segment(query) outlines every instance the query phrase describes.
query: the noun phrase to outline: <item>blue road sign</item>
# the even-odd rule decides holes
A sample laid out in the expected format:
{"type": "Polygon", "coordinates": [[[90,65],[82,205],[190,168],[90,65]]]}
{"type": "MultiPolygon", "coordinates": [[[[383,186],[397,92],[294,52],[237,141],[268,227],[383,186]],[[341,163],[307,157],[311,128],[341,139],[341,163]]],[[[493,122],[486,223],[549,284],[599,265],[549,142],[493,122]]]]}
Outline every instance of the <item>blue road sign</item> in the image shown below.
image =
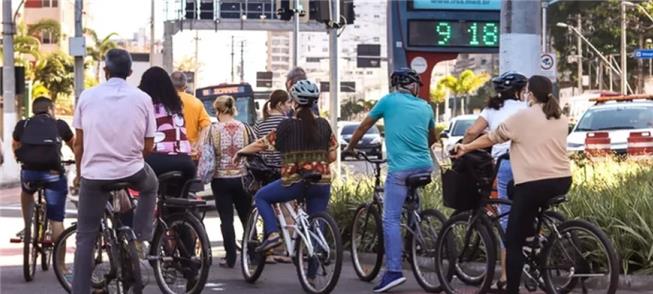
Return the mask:
{"type": "Polygon", "coordinates": [[[634,57],[638,59],[653,59],[653,49],[636,49],[634,53],[634,57]]]}

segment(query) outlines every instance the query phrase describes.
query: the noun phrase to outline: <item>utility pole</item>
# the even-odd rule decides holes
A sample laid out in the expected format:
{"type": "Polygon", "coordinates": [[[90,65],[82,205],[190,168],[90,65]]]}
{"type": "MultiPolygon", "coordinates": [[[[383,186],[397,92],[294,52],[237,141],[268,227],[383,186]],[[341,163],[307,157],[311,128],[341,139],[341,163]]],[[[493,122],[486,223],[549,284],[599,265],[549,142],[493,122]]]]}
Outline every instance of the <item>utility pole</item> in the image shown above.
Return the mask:
{"type": "Polygon", "coordinates": [[[547,44],[546,40],[547,18],[547,9],[549,5],[548,1],[547,0],[543,0],[541,3],[542,7],[541,11],[542,15],[542,25],[541,40],[541,44],[542,52],[547,52],[547,44]]]}
{"type": "Polygon", "coordinates": [[[621,83],[621,91],[622,95],[627,95],[627,52],[626,20],[626,5],[624,0],[622,0],[620,5],[621,19],[621,70],[622,72],[620,81],[621,83]]]}
{"type": "MultiPolygon", "coordinates": [[[[75,99],[76,103],[84,89],[84,58],[83,54],[81,55],[76,55],[74,58],[74,71],[75,99]]],[[[75,0],[75,38],[83,38],[83,28],[82,24],[83,6],[83,0],[75,0]]]]}
{"type": "Polygon", "coordinates": [[[155,45],[155,0],[151,0],[151,10],[150,31],[150,54],[149,52],[150,58],[150,66],[154,66],[155,45]]]}
{"type": "Polygon", "coordinates": [[[241,40],[241,49],[240,53],[241,57],[240,66],[240,77],[241,83],[243,83],[245,82],[244,75],[244,47],[245,41],[243,40],[241,40]]]}
{"type": "Polygon", "coordinates": [[[18,180],[19,168],[13,157],[11,134],[17,120],[16,106],[14,52],[14,42],[13,38],[14,32],[14,26],[12,14],[12,0],[2,0],[3,10],[2,20],[3,28],[3,76],[2,80],[3,86],[3,134],[3,146],[0,146],[3,150],[5,162],[1,168],[2,172],[0,175],[0,182],[13,182],[18,180]]]}
{"type": "Polygon", "coordinates": [[[300,17],[300,13],[299,9],[300,5],[300,0],[294,0],[294,12],[293,19],[294,23],[293,32],[293,68],[298,66],[299,54],[299,35],[300,17]]]}
{"type": "Polygon", "coordinates": [[[512,71],[516,71],[528,76],[541,73],[540,64],[540,55],[542,51],[541,44],[541,25],[540,21],[541,5],[540,1],[502,0],[501,17],[500,54],[500,72],[512,71]]]}
{"type": "Polygon", "coordinates": [[[231,41],[231,83],[234,83],[235,81],[235,75],[234,68],[235,64],[234,57],[235,56],[234,49],[234,37],[232,34],[231,41]]]}
{"type": "Polygon", "coordinates": [[[578,79],[577,83],[578,93],[579,95],[583,93],[583,85],[582,81],[583,73],[583,69],[582,64],[583,66],[582,58],[583,60],[582,40],[581,36],[582,32],[582,22],[581,15],[577,13],[576,17],[577,23],[578,38],[577,36],[577,66],[578,64],[577,73],[578,79]]]}
{"type": "Polygon", "coordinates": [[[196,91],[199,74],[199,39],[200,41],[199,35],[199,31],[195,31],[195,35],[194,40],[195,44],[194,53],[194,67],[193,88],[193,94],[196,91]]]}
{"type": "MultiPolygon", "coordinates": [[[[330,105],[329,112],[331,125],[332,129],[337,130],[337,126],[339,107],[339,92],[340,86],[338,60],[339,60],[338,53],[338,37],[337,30],[340,19],[340,1],[336,0],[331,0],[331,20],[329,23],[329,53],[330,75],[329,93],[330,99],[330,105]]],[[[341,161],[340,148],[336,148],[337,152],[336,161],[336,176],[340,175],[341,167],[341,161]]]]}

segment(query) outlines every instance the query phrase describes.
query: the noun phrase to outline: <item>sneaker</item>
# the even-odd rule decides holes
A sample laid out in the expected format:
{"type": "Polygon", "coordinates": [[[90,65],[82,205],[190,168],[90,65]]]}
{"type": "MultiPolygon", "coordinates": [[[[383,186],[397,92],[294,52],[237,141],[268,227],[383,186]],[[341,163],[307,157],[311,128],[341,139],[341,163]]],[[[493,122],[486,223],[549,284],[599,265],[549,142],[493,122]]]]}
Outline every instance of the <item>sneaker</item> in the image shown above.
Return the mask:
{"type": "Polygon", "coordinates": [[[380,284],[376,286],[373,290],[373,292],[378,293],[385,292],[393,288],[402,284],[406,281],[406,278],[404,277],[402,272],[386,272],[383,277],[380,284]]]}
{"type": "Polygon", "coordinates": [[[137,254],[138,254],[139,258],[144,260],[147,259],[149,253],[150,245],[149,247],[149,242],[145,241],[136,240],[135,242],[137,254]]]}
{"type": "Polygon", "coordinates": [[[257,253],[261,253],[265,252],[282,244],[282,240],[279,234],[275,232],[276,233],[271,233],[261,245],[260,245],[255,248],[255,252],[257,253]]]}

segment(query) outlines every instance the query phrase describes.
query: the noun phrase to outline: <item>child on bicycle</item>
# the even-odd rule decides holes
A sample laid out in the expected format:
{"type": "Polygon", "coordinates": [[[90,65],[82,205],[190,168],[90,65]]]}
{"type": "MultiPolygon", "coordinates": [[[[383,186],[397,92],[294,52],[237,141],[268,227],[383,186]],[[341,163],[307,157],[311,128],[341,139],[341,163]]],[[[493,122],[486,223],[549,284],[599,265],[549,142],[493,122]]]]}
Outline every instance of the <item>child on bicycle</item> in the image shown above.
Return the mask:
{"type": "Polygon", "coordinates": [[[32,104],[33,117],[18,122],[13,132],[13,147],[17,160],[22,163],[21,174],[21,206],[26,229],[31,223],[34,201],[34,194],[37,190],[35,185],[40,184],[45,188],[46,214],[52,229],[52,240],[56,240],[63,231],[63,223],[66,197],[68,192],[67,181],[61,161],[61,155],[62,140],[72,150],[74,138],[73,132],[66,122],[55,118],[53,101],[46,97],[37,97],[32,104]]]}
{"type": "MultiPolygon", "coordinates": [[[[290,90],[294,103],[295,112],[293,118],[282,121],[277,128],[261,139],[239,151],[238,154],[250,154],[265,150],[275,150],[281,152],[282,162],[282,178],[263,187],[255,194],[255,204],[263,218],[266,237],[265,241],[254,250],[259,253],[267,251],[282,244],[282,240],[280,234],[272,204],[280,202],[286,202],[304,195],[304,186],[301,174],[306,172],[322,174],[319,183],[311,184],[306,191],[307,214],[326,210],[330,196],[330,184],[331,178],[329,164],[336,159],[337,142],[333,132],[327,120],[317,116],[310,110],[318,100],[320,92],[316,84],[307,80],[302,80],[293,85],[290,90]]],[[[237,154],[235,160],[241,160],[237,154]]]]}

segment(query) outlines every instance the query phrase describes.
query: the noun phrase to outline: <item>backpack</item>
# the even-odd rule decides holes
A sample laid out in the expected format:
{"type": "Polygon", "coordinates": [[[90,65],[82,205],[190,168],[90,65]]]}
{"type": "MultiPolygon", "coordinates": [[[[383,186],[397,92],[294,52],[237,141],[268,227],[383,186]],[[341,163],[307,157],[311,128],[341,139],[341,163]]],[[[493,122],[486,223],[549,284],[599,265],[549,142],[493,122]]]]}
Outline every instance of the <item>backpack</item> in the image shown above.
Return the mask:
{"type": "Polygon", "coordinates": [[[443,202],[445,206],[459,211],[463,211],[477,208],[481,200],[490,196],[495,172],[493,157],[486,151],[482,150],[477,150],[464,155],[460,158],[454,160],[451,169],[447,170],[442,174],[443,188],[443,202]]]}
{"type": "Polygon", "coordinates": [[[60,151],[62,146],[56,120],[48,115],[37,115],[25,120],[23,127],[23,131],[20,140],[21,146],[16,151],[17,160],[23,164],[27,169],[40,170],[61,170],[61,156],[60,151]]]}

